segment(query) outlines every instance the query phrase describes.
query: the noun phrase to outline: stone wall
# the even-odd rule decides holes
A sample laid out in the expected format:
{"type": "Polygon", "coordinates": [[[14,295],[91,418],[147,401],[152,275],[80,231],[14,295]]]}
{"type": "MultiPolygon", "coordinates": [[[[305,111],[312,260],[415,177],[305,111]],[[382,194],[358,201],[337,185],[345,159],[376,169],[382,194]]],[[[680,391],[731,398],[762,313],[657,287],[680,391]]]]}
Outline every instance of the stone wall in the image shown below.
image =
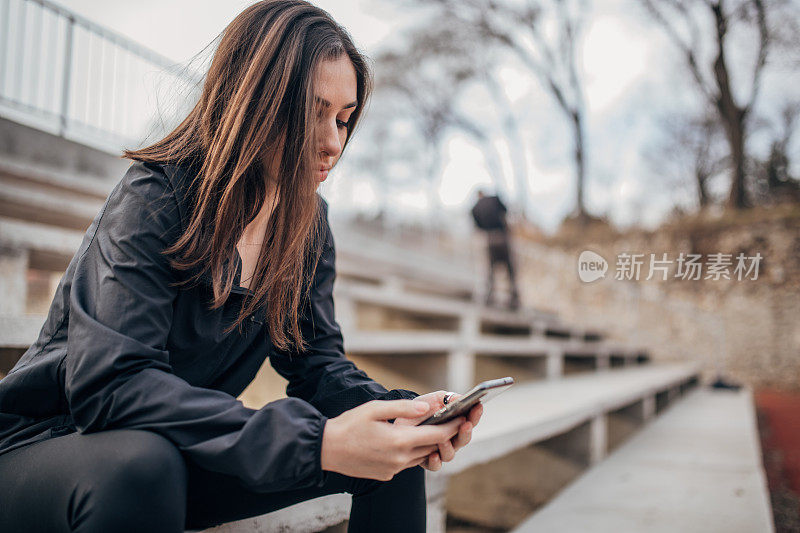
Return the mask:
{"type": "MultiPolygon", "coordinates": [[[[759,387],[800,388],[800,217],[792,215],[739,224],[719,223],[666,228],[650,233],[642,232],[603,238],[590,238],[580,244],[545,245],[516,239],[515,250],[525,304],[557,312],[566,320],[595,326],[610,333],[614,339],[632,342],[645,347],[656,361],[688,359],[701,363],[705,379],[712,379],[719,371],[727,378],[759,387]],[[674,278],[679,252],[702,254],[702,262],[708,264],[708,254],[723,253],[732,255],[734,261],[740,251],[748,257],[762,254],[757,279],[737,280],[730,267],[731,280],[700,279],[696,280],[674,278]],[[595,251],[609,262],[605,277],[588,284],[578,278],[578,258],[583,250],[595,251]],[[615,279],[618,253],[646,253],[640,281],[615,279]],[[672,262],[665,282],[658,274],[647,282],[650,253],[660,260],[664,252],[672,262]]],[[[709,275],[704,265],[701,278],[709,275]]]]}

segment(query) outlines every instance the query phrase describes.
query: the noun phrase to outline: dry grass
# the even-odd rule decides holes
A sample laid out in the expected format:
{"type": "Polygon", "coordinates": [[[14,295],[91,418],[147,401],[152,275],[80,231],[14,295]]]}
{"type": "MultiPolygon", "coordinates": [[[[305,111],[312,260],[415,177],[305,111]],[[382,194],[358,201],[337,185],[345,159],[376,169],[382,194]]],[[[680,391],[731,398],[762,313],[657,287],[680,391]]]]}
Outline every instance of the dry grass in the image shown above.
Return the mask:
{"type": "Polygon", "coordinates": [[[618,229],[605,218],[592,217],[582,223],[574,218],[566,218],[555,234],[551,236],[546,235],[535,226],[522,224],[514,228],[515,237],[528,241],[563,248],[573,248],[589,242],[607,243],[621,238],[634,237],[650,237],[656,234],[667,233],[678,235],[689,235],[702,236],[728,230],[747,227],[763,223],[778,223],[783,222],[788,226],[796,226],[800,224],[800,204],[787,203],[769,207],[760,206],[742,210],[722,209],[713,209],[671,217],[655,230],[647,230],[640,228],[618,229]]]}

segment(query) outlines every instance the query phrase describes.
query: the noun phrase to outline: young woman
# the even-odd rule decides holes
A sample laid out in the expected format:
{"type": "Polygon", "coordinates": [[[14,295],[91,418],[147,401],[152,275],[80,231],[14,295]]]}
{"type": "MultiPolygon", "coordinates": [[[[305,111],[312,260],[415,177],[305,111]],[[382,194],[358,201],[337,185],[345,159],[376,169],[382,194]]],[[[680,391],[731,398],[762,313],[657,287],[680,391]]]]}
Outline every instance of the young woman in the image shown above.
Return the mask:
{"type": "Polygon", "coordinates": [[[325,12],[301,0],[269,0],[247,7],[224,31],[196,106],[176,129],[154,145],[124,154],[134,161],[94,219],[60,283],[40,335],[0,385],[0,531],[178,532],[254,516],[326,494],[345,492],[353,495],[349,531],[425,531],[424,469],[436,470],[467,442],[482,413],[479,405],[467,416],[439,426],[414,426],[442,403],[445,390],[422,395],[403,389],[388,391],[346,359],[332,301],[335,249],[327,218],[327,205],[315,191],[339,158],[363,110],[370,90],[370,72],[345,31],[325,12]],[[286,397],[254,411],[236,400],[266,358],[288,382],[286,397]]]}

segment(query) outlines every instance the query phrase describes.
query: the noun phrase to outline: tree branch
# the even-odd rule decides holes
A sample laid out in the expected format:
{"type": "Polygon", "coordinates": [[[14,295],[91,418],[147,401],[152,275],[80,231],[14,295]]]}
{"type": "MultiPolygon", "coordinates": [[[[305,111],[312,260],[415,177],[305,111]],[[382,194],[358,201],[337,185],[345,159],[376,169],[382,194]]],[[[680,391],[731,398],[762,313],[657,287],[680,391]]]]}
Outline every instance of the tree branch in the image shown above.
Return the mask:
{"type": "MultiPolygon", "coordinates": [[[[694,50],[695,43],[689,44],[685,43],[674,26],[669,21],[664,13],[658,8],[653,0],[640,0],[651,15],[662,27],[670,38],[683,54],[692,75],[697,85],[703,94],[708,100],[713,102],[715,98],[714,92],[704,79],[700,70],[699,65],[694,50]]],[[[687,21],[691,19],[684,6],[671,2],[687,21]]],[[[691,27],[691,22],[686,23],[691,27]]]]}
{"type": "Polygon", "coordinates": [[[759,37],[759,48],[756,62],[754,68],[752,79],[752,86],[750,94],[750,99],[744,107],[744,111],[745,116],[749,115],[760,91],[760,83],[763,70],[766,64],[768,54],[772,39],[767,24],[766,10],[764,5],[763,0],[752,0],[752,4],[756,11],[756,15],[759,37]]]}

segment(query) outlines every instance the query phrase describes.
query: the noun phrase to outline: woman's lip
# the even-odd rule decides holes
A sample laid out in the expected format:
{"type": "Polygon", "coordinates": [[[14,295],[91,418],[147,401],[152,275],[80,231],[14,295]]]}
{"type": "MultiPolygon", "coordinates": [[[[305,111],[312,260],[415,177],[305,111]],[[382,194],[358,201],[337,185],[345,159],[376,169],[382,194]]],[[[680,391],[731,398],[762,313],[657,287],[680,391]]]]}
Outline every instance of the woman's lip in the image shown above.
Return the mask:
{"type": "Polygon", "coordinates": [[[318,178],[321,180],[319,181],[324,181],[328,175],[329,169],[320,169],[318,172],[318,178]]]}

